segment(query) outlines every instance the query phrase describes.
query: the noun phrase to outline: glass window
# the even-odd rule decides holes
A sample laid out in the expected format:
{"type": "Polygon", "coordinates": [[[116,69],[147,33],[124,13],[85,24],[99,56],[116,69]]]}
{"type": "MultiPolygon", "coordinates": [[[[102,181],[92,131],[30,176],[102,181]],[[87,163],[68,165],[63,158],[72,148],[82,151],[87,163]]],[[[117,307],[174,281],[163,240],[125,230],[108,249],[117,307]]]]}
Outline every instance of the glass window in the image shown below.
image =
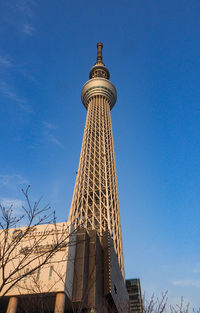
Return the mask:
{"type": "Polygon", "coordinates": [[[51,280],[53,272],[53,266],[50,266],[49,273],[49,280],[51,280]]]}

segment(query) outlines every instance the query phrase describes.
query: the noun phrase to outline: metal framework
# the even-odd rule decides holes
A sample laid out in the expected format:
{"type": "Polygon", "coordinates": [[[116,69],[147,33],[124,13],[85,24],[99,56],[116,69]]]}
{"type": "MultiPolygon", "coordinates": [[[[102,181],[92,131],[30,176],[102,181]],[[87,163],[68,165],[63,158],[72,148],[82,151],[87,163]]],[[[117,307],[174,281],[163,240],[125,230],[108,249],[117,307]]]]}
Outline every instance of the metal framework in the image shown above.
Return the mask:
{"type": "Polygon", "coordinates": [[[102,43],[97,44],[98,51],[96,64],[92,68],[90,72],[90,80],[83,86],[82,93],[82,101],[88,111],[86,121],[78,170],[69,217],[69,221],[73,223],[75,227],[82,226],[88,229],[96,229],[101,237],[105,229],[109,229],[114,245],[123,276],[124,276],[124,270],[123,255],[119,206],[116,169],[110,111],[116,102],[117,95],[115,87],[109,80],[110,75],[102,60],[102,43]]]}

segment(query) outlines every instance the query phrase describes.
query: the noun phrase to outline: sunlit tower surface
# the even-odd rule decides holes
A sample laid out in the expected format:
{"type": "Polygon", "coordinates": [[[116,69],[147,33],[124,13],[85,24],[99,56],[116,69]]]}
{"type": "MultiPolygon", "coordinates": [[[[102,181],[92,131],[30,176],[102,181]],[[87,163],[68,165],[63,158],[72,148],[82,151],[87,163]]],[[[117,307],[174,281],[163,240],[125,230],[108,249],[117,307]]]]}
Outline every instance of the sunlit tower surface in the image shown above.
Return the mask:
{"type": "Polygon", "coordinates": [[[117,181],[111,118],[110,112],[116,102],[117,94],[115,87],[109,80],[110,74],[103,62],[102,55],[103,44],[99,42],[97,45],[97,61],[90,71],[88,80],[82,89],[81,96],[82,101],[87,110],[87,115],[78,170],[76,180],[72,201],[69,217],[69,219],[75,227],[82,226],[88,229],[95,229],[101,237],[106,230],[110,232],[123,276],[124,276],[124,268],[121,229],[117,181]]]}

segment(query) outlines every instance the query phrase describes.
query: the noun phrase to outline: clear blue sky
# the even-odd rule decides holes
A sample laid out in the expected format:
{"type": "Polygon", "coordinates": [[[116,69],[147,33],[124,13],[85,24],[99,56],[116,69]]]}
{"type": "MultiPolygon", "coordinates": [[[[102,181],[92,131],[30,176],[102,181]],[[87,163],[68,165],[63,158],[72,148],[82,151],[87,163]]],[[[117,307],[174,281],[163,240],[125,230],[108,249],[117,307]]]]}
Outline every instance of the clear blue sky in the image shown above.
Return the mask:
{"type": "Polygon", "coordinates": [[[112,112],[112,119],[117,168],[122,225],[126,278],[140,277],[143,290],[150,294],[168,290],[171,301],[175,302],[181,295],[196,305],[200,305],[200,142],[200,40],[200,0],[187,1],[129,0],[73,0],[11,0],[0,2],[0,143],[0,197],[3,204],[14,203],[16,210],[20,210],[20,206],[23,199],[20,188],[30,183],[33,200],[43,195],[43,204],[49,202],[57,213],[58,221],[63,221],[68,217],[78,164],[86,115],[86,111],[80,100],[81,88],[88,78],[88,73],[96,58],[96,43],[101,40],[104,44],[104,61],[111,73],[111,80],[118,90],[118,101],[112,112]]]}

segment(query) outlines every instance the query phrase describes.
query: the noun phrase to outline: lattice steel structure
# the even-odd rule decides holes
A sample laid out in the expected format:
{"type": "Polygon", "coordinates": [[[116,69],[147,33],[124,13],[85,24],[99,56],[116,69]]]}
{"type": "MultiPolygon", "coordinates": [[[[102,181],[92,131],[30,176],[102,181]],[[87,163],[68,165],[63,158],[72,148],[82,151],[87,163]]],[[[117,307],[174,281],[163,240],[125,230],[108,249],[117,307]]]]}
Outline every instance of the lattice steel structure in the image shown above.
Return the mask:
{"type": "Polygon", "coordinates": [[[89,78],[90,78],[82,88],[81,98],[84,105],[88,111],[86,120],[79,165],[72,201],[69,217],[69,221],[73,223],[75,227],[81,225],[88,229],[96,229],[101,237],[105,229],[109,229],[111,235],[113,239],[114,246],[116,251],[123,276],[124,276],[124,269],[121,231],[118,192],[116,170],[113,140],[110,111],[113,107],[117,98],[116,90],[113,84],[109,81],[110,75],[109,71],[105,66],[102,59],[102,43],[98,43],[97,61],[90,71],[89,78]]]}

